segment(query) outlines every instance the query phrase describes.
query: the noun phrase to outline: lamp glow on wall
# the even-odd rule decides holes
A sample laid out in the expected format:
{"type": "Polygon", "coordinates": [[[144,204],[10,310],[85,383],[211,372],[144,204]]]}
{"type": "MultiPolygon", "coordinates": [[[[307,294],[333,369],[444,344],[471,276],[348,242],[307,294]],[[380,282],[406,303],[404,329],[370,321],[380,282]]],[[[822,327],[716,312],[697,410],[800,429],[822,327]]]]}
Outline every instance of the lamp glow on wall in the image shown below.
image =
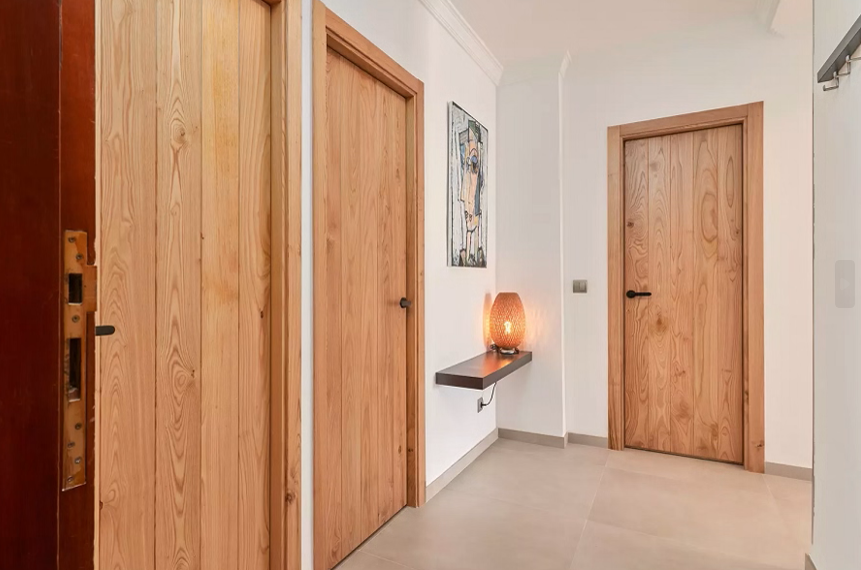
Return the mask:
{"type": "Polygon", "coordinates": [[[510,292],[498,293],[491,309],[490,318],[490,335],[499,352],[503,354],[517,354],[519,345],[523,342],[526,330],[526,320],[524,308],[521,299],[517,293],[510,292]]]}

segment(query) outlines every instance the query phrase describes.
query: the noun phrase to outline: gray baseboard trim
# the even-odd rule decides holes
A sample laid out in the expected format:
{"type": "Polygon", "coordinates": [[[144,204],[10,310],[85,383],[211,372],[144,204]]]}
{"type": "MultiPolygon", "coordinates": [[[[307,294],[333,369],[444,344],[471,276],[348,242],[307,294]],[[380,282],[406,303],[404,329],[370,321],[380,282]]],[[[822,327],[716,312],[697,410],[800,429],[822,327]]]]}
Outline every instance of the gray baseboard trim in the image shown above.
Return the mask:
{"type": "Polygon", "coordinates": [[[765,474],[806,481],[813,481],[813,472],[812,468],[801,467],[797,466],[766,462],[765,467],[765,474]]]}
{"type": "Polygon", "coordinates": [[[817,570],[809,554],[807,556],[806,554],[806,559],[805,570],[817,570]]]}
{"type": "Polygon", "coordinates": [[[451,482],[492,445],[499,437],[498,430],[494,430],[441,475],[426,487],[426,502],[428,502],[451,482]]]}
{"type": "Polygon", "coordinates": [[[609,442],[608,438],[604,437],[580,434],[569,432],[568,435],[568,443],[573,444],[602,448],[607,449],[609,446],[609,442]]]}
{"type": "Polygon", "coordinates": [[[499,438],[512,440],[532,444],[564,449],[566,445],[566,436],[555,436],[521,431],[503,428],[498,428],[499,438]]]}

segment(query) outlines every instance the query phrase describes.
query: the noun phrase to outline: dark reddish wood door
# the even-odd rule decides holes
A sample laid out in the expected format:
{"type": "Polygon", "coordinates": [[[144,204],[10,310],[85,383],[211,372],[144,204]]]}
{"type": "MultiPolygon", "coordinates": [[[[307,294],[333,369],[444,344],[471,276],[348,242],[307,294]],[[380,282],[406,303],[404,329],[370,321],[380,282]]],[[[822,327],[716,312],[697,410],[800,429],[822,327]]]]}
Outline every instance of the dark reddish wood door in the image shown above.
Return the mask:
{"type": "MultiPolygon", "coordinates": [[[[95,212],[94,147],[94,85],[93,2],[80,0],[5,0],[0,3],[0,225],[3,237],[0,258],[3,269],[0,290],[2,334],[0,349],[0,569],[87,569],[93,566],[93,389],[86,390],[86,484],[61,492],[61,441],[60,404],[63,385],[62,288],[64,284],[61,240],[65,228],[89,233],[88,263],[94,263],[95,212]]],[[[81,381],[93,386],[93,357],[81,381]]],[[[86,324],[92,353],[93,317],[86,324]]]]}

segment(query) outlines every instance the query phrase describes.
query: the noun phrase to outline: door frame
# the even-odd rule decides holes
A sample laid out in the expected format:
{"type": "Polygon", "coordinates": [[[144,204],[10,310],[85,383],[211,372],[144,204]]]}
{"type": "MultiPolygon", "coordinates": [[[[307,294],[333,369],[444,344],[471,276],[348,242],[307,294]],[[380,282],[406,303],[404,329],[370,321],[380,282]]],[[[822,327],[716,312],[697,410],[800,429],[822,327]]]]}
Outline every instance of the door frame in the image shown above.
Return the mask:
{"type": "Polygon", "coordinates": [[[299,570],[301,566],[301,320],[301,293],[302,177],[301,166],[302,144],[302,0],[263,0],[271,5],[271,223],[270,420],[270,570],[299,570]]]}
{"type": "MultiPolygon", "coordinates": [[[[406,356],[407,360],[406,394],[407,470],[407,506],[418,507],[425,503],[425,476],[424,289],[424,84],[330,10],[320,0],[315,0],[313,10],[312,58],[313,110],[313,186],[314,284],[325,282],[329,271],[326,259],[326,198],[328,162],[327,87],[327,49],[331,49],[406,99],[406,119],[407,265],[407,297],[413,301],[407,312],[406,356]]],[[[322,388],[328,355],[325,349],[329,337],[326,326],[331,305],[323,295],[314,295],[314,434],[323,433],[324,399],[316,396],[322,388]]],[[[319,510],[324,458],[315,444],[314,448],[315,558],[318,564],[322,561],[327,515],[319,510]]]]}
{"type": "MultiPolygon", "coordinates": [[[[263,0],[270,8],[270,39],[271,109],[270,125],[271,165],[270,338],[270,423],[269,446],[270,570],[298,570],[301,566],[301,236],[302,26],[302,0],[263,0]]],[[[100,96],[105,89],[102,69],[104,48],[101,39],[103,28],[111,25],[103,2],[95,2],[95,58],[96,120],[94,125],[95,139],[96,235],[101,236],[102,195],[110,181],[101,164],[103,111],[100,96]]],[[[101,426],[101,367],[96,365],[96,425],[101,426]]],[[[95,500],[95,556],[99,556],[99,501],[95,500]]],[[[101,446],[97,436],[95,447],[96,463],[100,462],[101,446]]],[[[101,241],[94,246],[100,261],[103,257],[101,241]]],[[[95,487],[100,485],[97,466],[95,487]]]]}
{"type": "MultiPolygon", "coordinates": [[[[61,4],[61,43],[62,49],[60,83],[60,166],[61,230],[83,230],[87,232],[87,265],[97,265],[98,220],[96,178],[96,148],[93,142],[96,137],[96,4],[89,2],[66,2],[61,4]]],[[[94,567],[96,549],[97,487],[95,410],[96,406],[96,376],[99,366],[95,328],[98,306],[87,318],[86,331],[85,411],[86,423],[86,483],[78,488],[60,492],[58,567],[62,570],[68,568],[89,569],[94,567]]]]}
{"type": "Polygon", "coordinates": [[[624,385],[625,351],[624,266],[625,262],[624,161],[624,146],[627,141],[740,124],[743,131],[743,350],[743,378],[744,468],[749,471],[763,473],[765,465],[764,402],[763,233],[763,102],[749,104],[609,127],[608,132],[608,355],[608,428],[610,449],[623,450],[625,446],[625,392],[624,385]]]}

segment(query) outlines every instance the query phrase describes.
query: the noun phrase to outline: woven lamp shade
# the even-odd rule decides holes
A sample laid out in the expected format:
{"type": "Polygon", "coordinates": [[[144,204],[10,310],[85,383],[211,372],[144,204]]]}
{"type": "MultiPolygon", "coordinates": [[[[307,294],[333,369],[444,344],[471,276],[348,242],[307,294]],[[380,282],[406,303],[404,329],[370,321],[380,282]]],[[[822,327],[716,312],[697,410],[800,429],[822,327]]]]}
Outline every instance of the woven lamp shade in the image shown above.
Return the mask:
{"type": "Polygon", "coordinates": [[[522,302],[518,294],[509,292],[498,294],[491,308],[490,321],[490,335],[497,347],[503,352],[514,352],[523,341],[526,330],[526,322],[525,313],[522,302]]]}

